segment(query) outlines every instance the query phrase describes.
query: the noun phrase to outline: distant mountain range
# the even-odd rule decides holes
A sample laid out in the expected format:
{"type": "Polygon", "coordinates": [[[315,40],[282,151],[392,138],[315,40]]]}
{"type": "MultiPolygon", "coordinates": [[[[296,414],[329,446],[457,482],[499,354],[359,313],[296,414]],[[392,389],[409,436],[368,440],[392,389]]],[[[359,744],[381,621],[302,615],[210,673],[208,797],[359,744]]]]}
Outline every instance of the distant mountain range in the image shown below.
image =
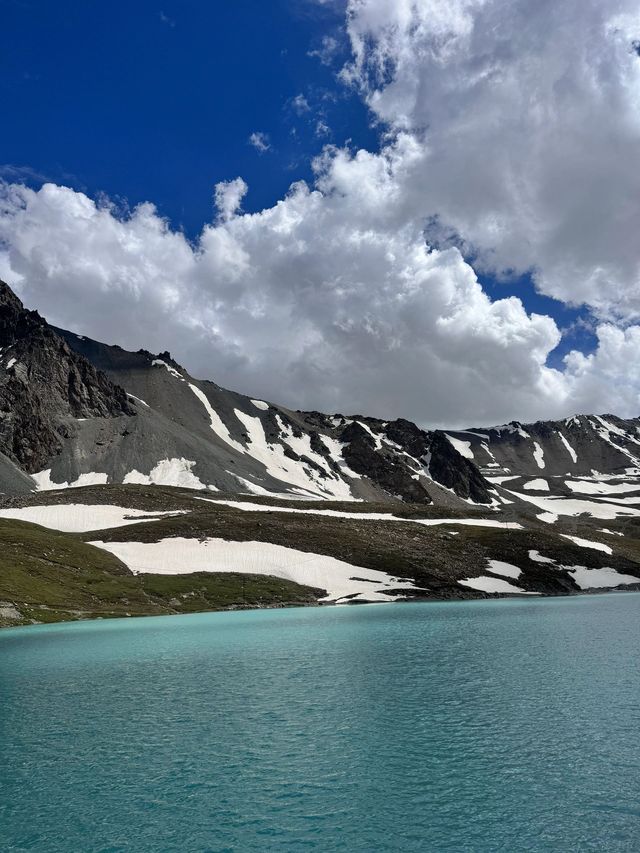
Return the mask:
{"type": "Polygon", "coordinates": [[[612,416],[576,416],[563,421],[450,431],[424,430],[404,419],[385,421],[363,415],[293,411],[275,403],[250,398],[207,381],[195,379],[167,353],[131,352],[50,326],[37,312],[27,311],[7,284],[0,282],[0,491],[8,495],[69,486],[114,483],[173,485],[203,490],[338,500],[390,500],[458,507],[470,502],[488,506],[507,500],[500,487],[506,477],[540,477],[630,474],[640,467],[640,419],[625,420],[612,416]]]}

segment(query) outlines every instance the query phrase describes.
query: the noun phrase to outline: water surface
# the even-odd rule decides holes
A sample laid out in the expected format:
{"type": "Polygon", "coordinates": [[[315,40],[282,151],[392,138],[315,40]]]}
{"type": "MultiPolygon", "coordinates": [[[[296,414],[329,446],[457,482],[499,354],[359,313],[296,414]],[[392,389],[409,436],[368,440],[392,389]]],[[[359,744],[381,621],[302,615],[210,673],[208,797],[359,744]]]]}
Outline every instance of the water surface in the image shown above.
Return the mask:
{"type": "Polygon", "coordinates": [[[640,686],[640,594],[628,593],[574,598],[259,611],[80,623],[0,631],[0,850],[63,853],[164,853],[168,851],[586,851],[636,851],[640,849],[640,747],[638,741],[640,686]]]}

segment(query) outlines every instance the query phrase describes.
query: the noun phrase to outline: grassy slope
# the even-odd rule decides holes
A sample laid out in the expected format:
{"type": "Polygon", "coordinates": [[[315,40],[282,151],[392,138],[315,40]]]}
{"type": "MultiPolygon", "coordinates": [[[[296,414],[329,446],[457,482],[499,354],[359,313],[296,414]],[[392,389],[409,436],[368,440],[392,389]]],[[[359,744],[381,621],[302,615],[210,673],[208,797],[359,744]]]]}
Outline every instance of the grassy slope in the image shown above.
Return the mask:
{"type": "MultiPolygon", "coordinates": [[[[457,584],[458,579],[485,573],[488,558],[513,563],[524,571],[517,584],[527,590],[556,594],[578,592],[571,576],[529,559],[529,550],[537,550],[565,565],[610,566],[626,573],[640,575],[640,523],[632,519],[605,523],[571,518],[550,526],[537,521],[533,515],[517,516],[526,530],[504,530],[456,526],[426,527],[412,524],[281,513],[247,512],[196,499],[197,493],[168,487],[105,486],[36,494],[12,504],[108,503],[148,510],[189,509],[188,515],[79,535],[63,534],[21,522],[0,520],[0,624],[3,624],[2,602],[16,604],[24,620],[50,621],[102,615],[111,616],[224,609],[234,607],[308,603],[317,601],[318,591],[273,578],[215,573],[174,576],[146,575],[134,577],[115,557],[86,543],[91,540],[124,541],[157,541],[166,537],[213,537],[270,542],[314,553],[324,553],[353,564],[414,579],[432,598],[471,598],[480,595],[457,584]],[[557,534],[568,533],[607,543],[614,548],[613,556],[576,546],[557,534]],[[625,538],[599,533],[598,527],[624,530],[625,538]]],[[[407,517],[432,517],[444,514],[433,507],[410,507],[400,504],[322,504],[322,508],[350,511],[384,511],[407,517]]],[[[253,502],[317,508],[319,504],[247,498],[253,502]]],[[[471,510],[460,513],[445,511],[446,517],[469,517],[477,513],[471,510]]],[[[480,512],[480,516],[512,520],[505,515],[480,512]]],[[[5,616],[4,623],[17,624],[5,616]]]]}
{"type": "Polygon", "coordinates": [[[77,536],[61,533],[23,522],[0,519],[0,626],[32,622],[51,622],[71,619],[188,612],[245,607],[304,604],[317,601],[318,591],[278,579],[251,575],[206,573],[184,576],[132,575],[124,565],[109,553],[84,543],[77,536]],[[14,609],[20,614],[20,619],[12,618],[14,609]]]}

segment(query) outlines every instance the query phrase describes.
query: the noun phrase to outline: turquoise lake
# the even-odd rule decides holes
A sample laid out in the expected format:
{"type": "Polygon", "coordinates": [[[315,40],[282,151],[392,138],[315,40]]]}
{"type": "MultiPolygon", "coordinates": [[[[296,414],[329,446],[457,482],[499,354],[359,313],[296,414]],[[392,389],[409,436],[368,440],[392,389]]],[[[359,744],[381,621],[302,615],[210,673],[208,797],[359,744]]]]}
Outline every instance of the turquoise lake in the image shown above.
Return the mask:
{"type": "Polygon", "coordinates": [[[163,853],[173,851],[640,851],[640,593],[565,598],[298,609],[90,622],[0,631],[0,850],[63,853],[163,853]]]}

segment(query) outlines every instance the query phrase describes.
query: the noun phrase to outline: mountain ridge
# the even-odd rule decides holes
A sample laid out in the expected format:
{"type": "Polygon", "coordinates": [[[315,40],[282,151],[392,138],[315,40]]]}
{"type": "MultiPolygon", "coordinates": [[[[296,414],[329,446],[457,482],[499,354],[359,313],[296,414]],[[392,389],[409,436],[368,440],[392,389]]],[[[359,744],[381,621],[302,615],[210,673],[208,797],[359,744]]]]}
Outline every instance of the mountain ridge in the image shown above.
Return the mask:
{"type": "Polygon", "coordinates": [[[168,352],[130,351],[49,325],[37,312],[28,312],[8,286],[0,285],[0,538],[5,552],[0,567],[0,625],[146,613],[176,613],[219,608],[462,598],[508,595],[565,595],[607,589],[640,590],[640,420],[582,414],[561,420],[461,430],[425,430],[408,420],[294,410],[193,378],[168,352]]]}
{"type": "Polygon", "coordinates": [[[27,311],[8,285],[0,283],[0,432],[0,492],[10,495],[36,489],[111,483],[165,484],[203,490],[335,500],[398,500],[459,508],[472,504],[503,509],[510,500],[498,480],[516,476],[547,477],[627,474],[640,466],[640,419],[621,419],[616,416],[576,415],[559,421],[513,422],[501,426],[427,430],[401,417],[391,421],[364,415],[329,414],[293,410],[223,388],[211,380],[194,379],[168,352],[131,351],[49,325],[36,311],[27,311]]]}

